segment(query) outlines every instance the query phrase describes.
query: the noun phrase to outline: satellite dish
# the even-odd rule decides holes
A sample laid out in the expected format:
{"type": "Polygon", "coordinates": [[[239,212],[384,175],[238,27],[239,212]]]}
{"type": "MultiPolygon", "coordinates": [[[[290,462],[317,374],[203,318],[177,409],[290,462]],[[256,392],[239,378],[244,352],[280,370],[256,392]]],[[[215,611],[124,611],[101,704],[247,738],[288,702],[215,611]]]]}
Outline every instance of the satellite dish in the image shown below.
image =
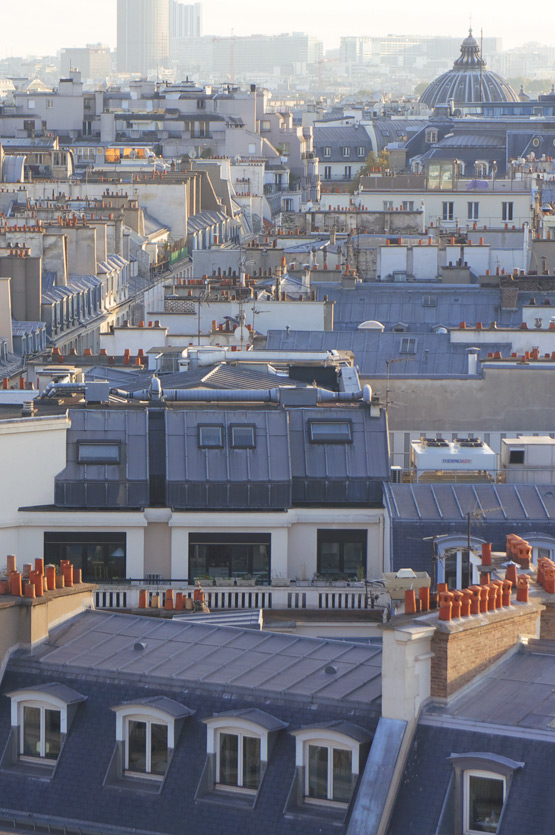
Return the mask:
{"type": "Polygon", "coordinates": [[[249,341],[249,332],[247,328],[243,326],[239,326],[234,330],[233,335],[234,340],[239,344],[242,342],[245,343],[249,341]]]}
{"type": "Polygon", "coordinates": [[[384,325],[378,321],[374,320],[367,320],[358,325],[358,329],[373,330],[378,330],[382,332],[384,331],[384,325]]]}

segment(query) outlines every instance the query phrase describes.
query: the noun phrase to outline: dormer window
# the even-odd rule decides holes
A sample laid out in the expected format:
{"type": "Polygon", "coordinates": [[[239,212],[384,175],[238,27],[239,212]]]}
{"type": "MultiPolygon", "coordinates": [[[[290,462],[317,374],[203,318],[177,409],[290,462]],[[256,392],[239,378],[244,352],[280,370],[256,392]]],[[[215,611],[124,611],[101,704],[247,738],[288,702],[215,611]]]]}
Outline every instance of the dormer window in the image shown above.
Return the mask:
{"type": "Polygon", "coordinates": [[[344,146],[342,150],[344,159],[345,158],[350,157],[351,153],[351,151],[350,147],[346,146],[344,146]]]}
{"type": "Polygon", "coordinates": [[[435,144],[438,140],[438,131],[435,129],[427,129],[425,135],[425,140],[427,144],[435,144]]]}
{"type": "Polygon", "coordinates": [[[323,148],[323,155],[326,159],[327,158],[331,157],[331,147],[327,146],[323,148]]]}
{"type": "Polygon", "coordinates": [[[317,800],[332,801],[338,803],[349,803],[352,791],[352,766],[353,754],[350,747],[335,747],[322,741],[318,741],[314,743],[307,743],[304,757],[306,765],[305,784],[305,795],[308,800],[317,800]]]}
{"type": "Polygon", "coordinates": [[[286,723],[258,709],[247,709],[218,714],[203,720],[207,726],[207,760],[199,788],[199,794],[210,799],[210,795],[222,797],[226,793],[233,793],[236,799],[248,805],[252,805],[263,780],[267,765],[277,733],[287,727],[286,723]]]}
{"type": "Polygon", "coordinates": [[[503,810],[515,772],[524,766],[524,762],[519,762],[497,754],[477,752],[452,753],[449,758],[454,770],[453,777],[450,782],[438,830],[453,832],[457,835],[478,835],[478,833],[497,833],[502,822],[503,810]]]}
{"type": "Polygon", "coordinates": [[[20,732],[20,756],[50,760],[57,760],[61,747],[61,711],[49,708],[38,702],[22,705],[20,732]]]}
{"type": "Polygon", "coordinates": [[[37,766],[46,776],[51,776],[61,755],[67,735],[77,708],[81,702],[85,701],[85,697],[68,687],[57,683],[50,683],[13,692],[7,694],[11,700],[11,724],[12,728],[10,740],[5,750],[0,767],[28,770],[35,774],[37,766]]]}
{"type": "Polygon", "coordinates": [[[116,715],[116,745],[108,771],[107,784],[131,787],[136,780],[136,786],[142,786],[141,790],[159,792],[172,760],[174,751],[185,719],[195,713],[182,704],[164,696],[158,696],[119,705],[112,708],[116,715]]]}
{"type": "Polygon", "coordinates": [[[318,806],[325,807],[325,814],[334,816],[338,822],[346,815],[371,739],[370,734],[362,728],[349,722],[337,721],[317,726],[308,726],[292,732],[296,742],[296,788],[291,794],[291,803],[297,813],[320,814],[315,810],[318,806]]]}
{"type": "Polygon", "coordinates": [[[463,829],[464,835],[474,835],[474,833],[496,833],[498,828],[506,791],[506,781],[504,777],[491,772],[475,770],[477,771],[464,771],[464,786],[463,829]]]}

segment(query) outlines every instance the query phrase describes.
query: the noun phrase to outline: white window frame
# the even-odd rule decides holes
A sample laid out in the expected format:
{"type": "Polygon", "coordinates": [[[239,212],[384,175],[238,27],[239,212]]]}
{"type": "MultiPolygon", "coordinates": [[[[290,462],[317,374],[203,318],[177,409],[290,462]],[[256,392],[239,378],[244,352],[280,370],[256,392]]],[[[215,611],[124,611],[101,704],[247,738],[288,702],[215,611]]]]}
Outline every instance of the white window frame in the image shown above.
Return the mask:
{"type": "MultiPolygon", "coordinates": [[[[445,582],[445,562],[446,552],[456,548],[456,589],[463,588],[462,577],[462,553],[468,549],[467,539],[455,541],[449,538],[441,541],[438,545],[438,582],[445,582]]],[[[469,585],[479,584],[479,573],[478,568],[481,564],[481,556],[473,552],[484,543],[471,538],[471,549],[469,555],[470,581],[469,585]]]]}
{"type": "Polygon", "coordinates": [[[332,178],[332,169],[331,165],[329,166],[324,166],[324,180],[331,180],[332,178]]]}
{"type": "Polygon", "coordinates": [[[442,201],[442,221],[454,221],[454,201],[442,201]]]}
{"type": "MultiPolygon", "coordinates": [[[[354,784],[360,772],[360,743],[341,733],[332,730],[311,728],[294,732],[296,740],[296,766],[304,768],[303,787],[304,802],[309,804],[331,806],[339,808],[344,808],[348,806],[347,802],[336,801],[329,799],[312,798],[308,796],[309,766],[309,745],[326,747],[330,750],[336,749],[346,751],[351,751],[351,765],[352,783],[354,784]]],[[[330,769],[333,776],[333,752],[330,757],[328,753],[328,785],[327,789],[328,797],[333,797],[333,778],[330,783],[330,769]]]]}
{"type": "Polygon", "coordinates": [[[260,785],[262,778],[261,770],[262,762],[262,740],[260,734],[248,733],[233,727],[221,727],[216,732],[216,771],[215,784],[218,789],[234,791],[239,790],[243,793],[256,794],[260,785]],[[237,785],[230,784],[221,782],[221,752],[220,739],[222,734],[234,735],[238,738],[237,770],[238,780],[237,785]],[[244,776],[243,773],[243,744],[245,738],[256,739],[260,741],[260,759],[259,768],[260,778],[258,787],[254,789],[243,785],[244,776]]]}
{"type": "Polygon", "coordinates": [[[509,222],[514,220],[514,201],[502,201],[502,221],[509,222]]]}
{"type": "Polygon", "coordinates": [[[164,775],[152,773],[152,725],[162,725],[166,727],[167,731],[167,762],[169,765],[169,754],[170,750],[169,741],[169,726],[167,721],[143,715],[128,715],[125,720],[125,726],[124,733],[125,737],[124,746],[124,774],[127,776],[136,776],[143,778],[162,780],[164,775]],[[129,750],[130,730],[129,726],[131,722],[140,722],[146,724],[147,729],[146,736],[145,771],[135,771],[129,767],[129,750]]]}
{"type": "Polygon", "coordinates": [[[344,167],[344,179],[349,179],[349,181],[352,177],[352,167],[353,166],[349,165],[344,167]]]}
{"type": "Polygon", "coordinates": [[[324,158],[328,158],[331,157],[331,147],[327,146],[323,148],[323,156],[324,158]]]}
{"type": "Polygon", "coordinates": [[[54,765],[59,758],[53,759],[46,757],[45,721],[45,714],[46,710],[50,710],[60,713],[60,748],[63,736],[66,731],[62,731],[63,717],[64,712],[60,706],[43,700],[38,700],[27,700],[19,702],[17,707],[18,713],[17,712],[19,730],[18,747],[18,758],[26,762],[36,762],[40,760],[48,764],[54,765]],[[38,755],[27,755],[23,753],[24,741],[24,714],[25,708],[35,708],[40,710],[40,751],[38,755]]]}
{"type": "Polygon", "coordinates": [[[348,146],[343,146],[342,151],[342,156],[345,158],[349,158],[351,155],[351,148],[348,146]]]}
{"type": "Polygon", "coordinates": [[[325,740],[314,739],[305,741],[304,763],[305,761],[304,788],[304,798],[306,803],[313,804],[323,804],[344,807],[348,805],[348,801],[346,802],[334,800],[333,795],[333,752],[336,750],[349,751],[351,755],[351,776],[353,773],[353,768],[354,754],[352,746],[335,743],[331,743],[325,740]],[[327,799],[309,797],[309,791],[310,774],[309,767],[309,750],[311,746],[326,748],[328,752],[327,775],[327,799]]]}
{"type": "Polygon", "coordinates": [[[467,201],[467,216],[469,220],[479,220],[479,201],[467,201]]]}
{"type": "Polygon", "coordinates": [[[507,794],[507,778],[503,775],[492,771],[473,769],[463,771],[463,835],[480,835],[480,830],[470,829],[470,777],[485,778],[502,782],[503,786],[503,800],[502,809],[505,802],[507,794]]]}
{"type": "Polygon", "coordinates": [[[149,731],[152,724],[167,725],[167,762],[169,767],[171,755],[175,747],[175,722],[174,717],[162,710],[142,704],[136,704],[113,708],[116,714],[116,741],[123,744],[124,752],[123,763],[124,775],[145,779],[163,781],[165,775],[153,774],[148,770],[151,766],[149,754],[151,746],[151,736],[149,732],[147,740],[147,772],[136,772],[128,769],[129,757],[129,721],[146,722],[149,731]]]}
{"type": "Polygon", "coordinates": [[[268,761],[269,743],[269,731],[264,727],[248,719],[226,715],[219,717],[214,717],[203,720],[207,726],[207,753],[214,756],[216,761],[215,774],[215,788],[224,791],[238,792],[246,794],[255,795],[259,790],[263,780],[264,771],[268,761]],[[220,735],[225,733],[239,736],[238,767],[238,772],[241,784],[243,780],[242,767],[242,738],[247,737],[260,739],[260,781],[257,789],[246,788],[241,785],[236,786],[220,783],[220,735]]]}
{"type": "Polygon", "coordinates": [[[363,146],[359,146],[358,149],[358,156],[361,157],[365,157],[366,155],[366,148],[363,146]]]}

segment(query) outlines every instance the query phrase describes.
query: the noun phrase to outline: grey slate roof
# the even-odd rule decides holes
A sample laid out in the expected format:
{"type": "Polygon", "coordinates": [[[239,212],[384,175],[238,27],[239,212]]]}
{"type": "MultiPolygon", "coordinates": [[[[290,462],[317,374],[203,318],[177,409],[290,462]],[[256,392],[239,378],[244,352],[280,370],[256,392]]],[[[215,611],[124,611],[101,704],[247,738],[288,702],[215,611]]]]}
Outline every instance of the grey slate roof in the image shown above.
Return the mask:
{"type": "Polygon", "coordinates": [[[555,520],[555,487],[551,485],[469,484],[387,484],[385,488],[391,511],[392,518],[406,521],[411,520],[441,520],[456,521],[466,519],[466,512],[487,511],[488,521],[501,520],[518,521],[537,520],[541,521],[555,520]]]}
{"type": "Polygon", "coordinates": [[[334,330],[355,330],[362,321],[375,320],[383,324],[386,330],[401,322],[411,331],[431,330],[435,326],[457,327],[462,320],[472,325],[479,321],[487,325],[494,320],[499,327],[518,327],[522,320],[521,305],[537,294],[519,293],[518,308],[510,310],[502,309],[499,289],[488,289],[472,285],[449,287],[438,282],[396,285],[380,283],[364,283],[353,289],[344,289],[327,283],[316,285],[319,300],[326,294],[330,301],[334,301],[334,330]]]}
{"type": "MultiPolygon", "coordinates": [[[[267,350],[311,351],[346,350],[354,352],[356,364],[362,377],[385,377],[387,373],[387,361],[391,359],[407,359],[403,363],[397,362],[390,365],[390,377],[431,377],[468,376],[468,344],[450,343],[450,334],[433,332],[401,333],[363,329],[351,331],[268,331],[267,350]],[[414,352],[401,351],[403,340],[414,336],[414,352]]],[[[480,347],[479,358],[485,358],[489,352],[499,351],[505,356],[510,356],[511,343],[487,343],[480,347]]]]}
{"type": "Polygon", "coordinates": [[[284,411],[254,410],[250,411],[240,410],[213,411],[182,410],[166,412],[167,438],[167,476],[169,505],[175,508],[250,508],[287,508],[291,501],[291,468],[287,416],[284,411]],[[255,426],[255,448],[230,449],[229,442],[231,427],[235,423],[255,426]],[[216,424],[223,427],[225,448],[201,448],[198,441],[199,425],[216,424]]]}
{"type": "Polygon", "coordinates": [[[324,409],[297,409],[289,411],[289,420],[291,444],[291,461],[293,484],[293,503],[362,503],[381,504],[382,498],[381,480],[388,478],[389,471],[388,452],[384,440],[385,414],[378,418],[370,418],[367,411],[356,408],[328,408],[324,409]],[[308,425],[309,420],[351,420],[353,444],[319,444],[309,442],[308,425]]]}
{"type": "Polygon", "coordinates": [[[522,649],[488,674],[480,685],[461,695],[445,707],[432,706],[425,711],[425,715],[436,716],[438,720],[447,719],[463,724],[466,720],[494,726],[521,728],[524,735],[527,729],[541,730],[555,742],[554,707],[555,661],[554,646],[536,647],[532,641],[528,650],[522,649]]]}
{"type": "MultiPolygon", "coordinates": [[[[367,503],[382,507],[382,484],[389,476],[385,414],[371,418],[369,409],[360,404],[286,409],[282,407],[236,408],[230,403],[228,407],[215,408],[166,408],[162,413],[139,405],[118,409],[70,409],[72,428],[68,431],[66,466],[55,478],[55,504],[59,507],[97,507],[141,508],[150,505],[152,476],[162,478],[164,492],[155,502],[162,500],[175,510],[285,510],[293,504],[338,505],[367,503]],[[309,423],[315,421],[347,421],[351,428],[351,443],[312,443],[309,438],[309,423]],[[118,442],[120,448],[119,463],[79,464],[79,442],[118,442]],[[222,446],[206,448],[199,443],[201,425],[221,426],[222,446]],[[233,447],[231,440],[233,426],[254,427],[254,447],[233,447]],[[159,420],[160,430],[153,430],[153,419],[159,420]]],[[[138,389],[136,380],[129,388],[138,389]]]]}
{"type": "Polygon", "coordinates": [[[338,703],[355,708],[367,709],[381,697],[381,649],[331,640],[298,637],[219,626],[210,626],[99,612],[87,612],[51,632],[49,642],[32,654],[39,669],[60,672],[70,670],[76,675],[114,676],[118,678],[157,681],[162,680],[181,688],[197,687],[218,694],[224,690],[229,693],[248,694],[254,689],[270,698],[301,700],[305,703],[338,703]],[[334,676],[324,672],[330,663],[338,670],[334,676]],[[138,641],[146,643],[146,648],[140,651],[133,649],[138,641]]]}
{"type": "MultiPolygon", "coordinates": [[[[53,631],[48,642],[31,653],[20,651],[9,665],[2,684],[2,692],[46,684],[54,677],[70,686],[77,681],[87,700],[76,712],[53,778],[47,780],[0,770],[0,822],[18,819],[29,825],[55,823],[86,833],[182,835],[183,831],[215,835],[225,832],[235,835],[331,835],[345,832],[345,827],[326,815],[297,817],[283,814],[295,773],[295,740],[288,731],[313,723],[352,722],[371,735],[379,716],[375,701],[380,692],[380,652],[340,642],[223,628],[215,628],[89,611],[53,631]],[[202,720],[222,712],[262,711],[289,727],[277,733],[255,806],[245,806],[224,798],[197,799],[197,792],[206,760],[206,729],[202,720]],[[195,712],[186,718],[160,794],[145,792],[140,788],[115,786],[104,782],[115,746],[115,718],[112,706],[165,696],[195,712]],[[322,672],[331,661],[339,670],[334,677],[322,672]],[[132,648],[139,638],[148,644],[140,654],[132,648]]],[[[8,698],[0,698],[0,745],[4,748],[10,729],[10,706],[8,698]]]]}
{"type": "MultiPolygon", "coordinates": [[[[504,808],[503,819],[497,830],[499,835],[550,835],[555,814],[555,794],[552,789],[553,743],[527,737],[525,732],[515,736],[491,734],[487,725],[482,728],[429,726],[420,724],[414,738],[387,835],[428,835],[436,831],[453,771],[449,758],[452,753],[480,752],[493,754],[524,762],[524,766],[514,774],[504,808]]],[[[501,702],[505,697],[501,686],[497,696],[501,702]]],[[[444,831],[453,832],[453,828],[444,831]]]]}
{"type": "Polygon", "coordinates": [[[432,537],[451,535],[459,537],[462,544],[467,539],[467,512],[471,512],[471,535],[475,541],[492,542],[494,550],[504,551],[507,533],[516,533],[533,543],[543,537],[555,537],[555,487],[550,485],[462,484],[386,484],[384,488],[384,501],[391,519],[392,533],[393,570],[409,565],[415,570],[433,571],[432,537]]]}
{"type": "Polygon", "coordinates": [[[148,451],[147,412],[143,410],[109,410],[75,409],[70,411],[72,424],[67,434],[66,467],[55,478],[55,501],[57,505],[79,507],[143,507],[148,504],[148,451]],[[93,441],[112,441],[120,444],[120,463],[111,465],[99,464],[83,464],[78,462],[78,444],[80,440],[93,441]]]}
{"type": "Polygon", "coordinates": [[[235,711],[226,711],[216,714],[209,718],[232,717],[238,717],[256,723],[270,732],[283,729],[287,727],[287,723],[280,720],[264,711],[257,708],[252,708],[235,711]]]}

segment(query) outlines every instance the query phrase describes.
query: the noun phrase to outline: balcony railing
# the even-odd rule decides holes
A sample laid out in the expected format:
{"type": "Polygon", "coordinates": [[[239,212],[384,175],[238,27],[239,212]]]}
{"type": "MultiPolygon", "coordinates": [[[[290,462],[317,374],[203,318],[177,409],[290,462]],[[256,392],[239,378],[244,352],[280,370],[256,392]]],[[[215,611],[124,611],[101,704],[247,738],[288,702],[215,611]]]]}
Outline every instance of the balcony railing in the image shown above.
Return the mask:
{"type": "MultiPolygon", "coordinates": [[[[210,610],[233,610],[263,608],[272,609],[360,610],[372,608],[372,601],[363,583],[354,587],[314,586],[292,585],[288,586],[212,587],[204,589],[206,604],[210,610]]],[[[171,588],[175,592],[182,592],[185,598],[193,599],[194,587],[176,583],[168,584],[164,581],[159,584],[145,583],[131,585],[121,581],[120,583],[100,584],[95,593],[95,608],[100,609],[109,609],[130,610],[139,608],[139,590],[147,588],[147,607],[152,608],[158,598],[158,607],[163,610],[166,597],[166,588],[171,588]]]]}

